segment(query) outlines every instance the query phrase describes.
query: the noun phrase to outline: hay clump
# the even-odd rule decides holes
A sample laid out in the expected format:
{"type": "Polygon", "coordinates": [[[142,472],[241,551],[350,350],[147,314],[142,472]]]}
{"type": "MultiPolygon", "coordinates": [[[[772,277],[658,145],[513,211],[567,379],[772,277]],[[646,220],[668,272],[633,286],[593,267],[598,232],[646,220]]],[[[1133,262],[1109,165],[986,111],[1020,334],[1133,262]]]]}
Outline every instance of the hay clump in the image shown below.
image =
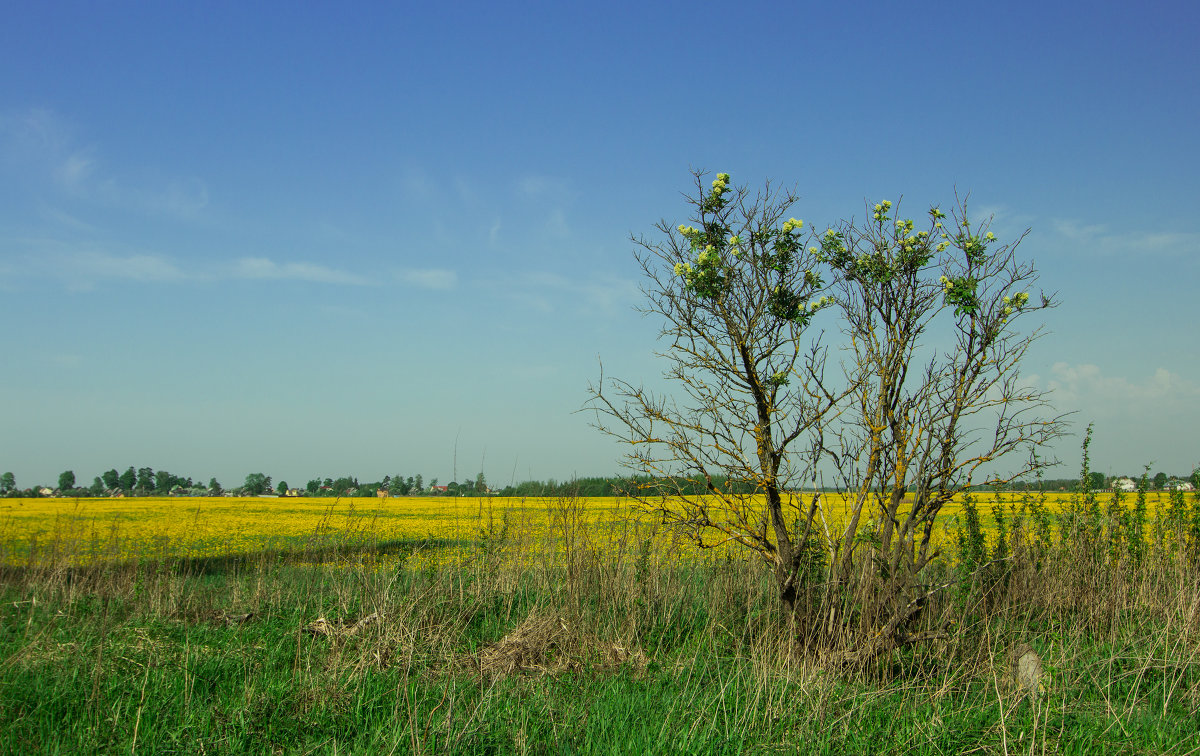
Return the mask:
{"type": "Polygon", "coordinates": [[[566,672],[615,670],[627,665],[639,670],[645,667],[647,660],[641,649],[629,647],[623,643],[602,641],[596,635],[583,629],[579,622],[572,621],[555,612],[535,611],[498,641],[482,649],[470,662],[486,677],[506,677],[514,674],[537,675],[554,675],[566,672]]]}

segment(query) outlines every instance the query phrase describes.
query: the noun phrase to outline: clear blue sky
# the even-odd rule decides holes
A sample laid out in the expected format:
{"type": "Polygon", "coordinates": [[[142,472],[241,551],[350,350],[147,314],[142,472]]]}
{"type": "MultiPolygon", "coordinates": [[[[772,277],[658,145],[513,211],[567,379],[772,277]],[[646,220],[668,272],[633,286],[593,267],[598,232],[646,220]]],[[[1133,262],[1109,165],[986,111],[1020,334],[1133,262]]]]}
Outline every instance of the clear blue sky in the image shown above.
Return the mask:
{"type": "MultiPolygon", "coordinates": [[[[975,212],[994,213],[1000,235],[1033,229],[1022,248],[1062,300],[1024,372],[1097,429],[1092,465],[1107,472],[1189,472],[1200,460],[1200,304],[1200,147],[1200,11],[1194,3],[537,3],[45,3],[11,4],[0,30],[0,466],[25,487],[72,468],[84,484],[109,467],[146,466],[233,485],[257,470],[300,486],[310,477],[412,475],[450,479],[465,478],[483,469],[490,482],[616,473],[618,450],[578,413],[602,357],[607,373],[653,382],[663,366],[652,358],[658,324],[632,312],[640,297],[629,234],[648,233],[658,219],[684,220],[689,168],[730,172],[736,181],[794,184],[802,198],[794,214],[816,225],[859,213],[865,200],[900,197],[917,208],[970,190],[975,212]]],[[[1077,438],[1062,446],[1064,478],[1078,469],[1077,438]]]]}

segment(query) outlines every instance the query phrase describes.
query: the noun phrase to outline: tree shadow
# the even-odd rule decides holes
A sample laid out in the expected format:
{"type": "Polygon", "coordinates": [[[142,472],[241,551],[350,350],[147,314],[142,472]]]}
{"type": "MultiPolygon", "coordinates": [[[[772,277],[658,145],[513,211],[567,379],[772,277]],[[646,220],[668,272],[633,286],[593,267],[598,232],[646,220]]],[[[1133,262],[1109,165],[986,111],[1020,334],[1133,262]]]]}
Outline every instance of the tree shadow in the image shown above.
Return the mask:
{"type": "Polygon", "coordinates": [[[187,576],[205,577],[229,575],[283,566],[318,566],[357,562],[364,559],[382,562],[393,560],[399,563],[419,552],[448,549],[469,545],[468,541],[458,539],[426,538],[368,540],[358,543],[343,542],[322,544],[300,543],[292,547],[274,547],[202,556],[161,556],[107,560],[85,565],[62,565],[42,564],[0,565],[0,582],[18,582],[37,577],[54,575],[67,581],[84,580],[106,574],[152,569],[187,576]]]}

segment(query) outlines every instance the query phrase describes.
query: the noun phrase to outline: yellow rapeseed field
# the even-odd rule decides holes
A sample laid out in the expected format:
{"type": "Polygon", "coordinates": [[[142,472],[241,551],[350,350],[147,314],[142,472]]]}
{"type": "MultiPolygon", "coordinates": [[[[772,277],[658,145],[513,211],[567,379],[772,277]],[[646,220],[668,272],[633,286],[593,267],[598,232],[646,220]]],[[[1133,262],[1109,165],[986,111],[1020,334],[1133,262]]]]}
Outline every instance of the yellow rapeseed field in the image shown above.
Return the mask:
{"type": "MultiPolygon", "coordinates": [[[[605,552],[620,547],[626,551],[653,538],[657,552],[687,550],[632,500],[617,498],[586,499],[410,497],[388,498],[132,497],[128,498],[77,498],[0,499],[0,564],[18,565],[49,560],[70,564],[163,557],[197,558],[258,553],[271,550],[311,554],[317,562],[330,547],[339,547],[338,559],[345,559],[347,545],[365,554],[378,545],[419,544],[417,556],[423,560],[443,561],[475,556],[481,547],[499,544],[528,555],[586,549],[605,552]]],[[[942,511],[937,535],[939,542],[949,538],[957,525],[962,507],[961,497],[942,511]]],[[[843,501],[826,493],[823,498],[829,523],[835,531],[843,516],[843,501]]],[[[990,528],[993,494],[975,494],[985,528],[990,528]]],[[[1050,494],[1045,503],[1054,510],[1070,499],[1067,494],[1050,494]]],[[[1001,501],[1006,505],[1016,502],[1021,495],[1005,493],[1001,501]]],[[[1151,512],[1157,507],[1159,496],[1150,495],[1151,512]]]]}
{"type": "Polygon", "coordinates": [[[416,542],[447,552],[488,539],[544,541],[554,532],[610,533],[639,519],[630,502],[622,499],[580,500],[568,508],[556,499],[460,498],[448,497],[344,498],[212,497],[133,497],[125,498],[76,498],[0,499],[0,563],[15,564],[58,556],[76,564],[104,560],[167,557],[203,557],[253,553],[271,549],[317,553],[326,547],[416,542]]]}

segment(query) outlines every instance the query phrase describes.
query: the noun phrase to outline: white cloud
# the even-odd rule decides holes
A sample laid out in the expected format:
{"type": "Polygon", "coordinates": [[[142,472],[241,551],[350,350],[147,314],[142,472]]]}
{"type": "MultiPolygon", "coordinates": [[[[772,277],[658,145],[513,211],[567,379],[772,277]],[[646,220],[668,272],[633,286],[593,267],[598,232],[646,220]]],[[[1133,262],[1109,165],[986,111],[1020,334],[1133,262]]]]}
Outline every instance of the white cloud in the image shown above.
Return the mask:
{"type": "Polygon", "coordinates": [[[235,261],[232,273],[232,277],[247,279],[292,280],[348,285],[372,285],[370,278],[312,263],[296,262],[278,263],[264,257],[246,257],[235,261]]]}
{"type": "MultiPolygon", "coordinates": [[[[0,262],[1,283],[7,285],[16,279],[45,279],[62,281],[71,290],[91,290],[102,282],[130,281],[144,283],[212,282],[226,280],[291,280],[333,285],[370,286],[379,284],[376,278],[310,262],[282,262],[261,256],[249,256],[204,266],[186,265],[169,256],[115,245],[68,242],[56,239],[8,239],[6,244],[19,250],[18,254],[0,262]]],[[[437,271],[422,271],[426,278],[425,285],[439,285],[437,271]]]]}
{"type": "Polygon", "coordinates": [[[41,108],[0,113],[0,159],[19,167],[25,182],[49,184],[66,197],[96,205],[152,215],[193,221],[209,203],[208,187],[201,178],[193,176],[136,176],[141,167],[133,167],[136,177],[122,176],[105,165],[94,148],[80,144],[65,121],[52,111],[41,108]]]}
{"type": "Polygon", "coordinates": [[[398,278],[405,283],[424,288],[435,290],[447,290],[455,288],[458,282],[458,277],[455,271],[447,269],[410,269],[398,273],[398,278]]]}
{"type": "Polygon", "coordinates": [[[60,158],[70,140],[70,130],[66,123],[52,111],[40,107],[0,113],[0,155],[10,160],[31,163],[43,163],[60,158]]]}
{"type": "Polygon", "coordinates": [[[135,254],[124,256],[114,255],[103,252],[82,252],[67,258],[68,273],[87,278],[125,279],[141,282],[164,282],[184,280],[188,276],[169,259],[160,255],[146,254],[135,254]]]}
{"type": "Polygon", "coordinates": [[[1052,228],[1066,248],[1090,254],[1110,256],[1137,254],[1152,256],[1184,256],[1193,257],[1200,254],[1200,232],[1129,231],[1118,233],[1110,232],[1105,224],[1086,225],[1073,220],[1056,219],[1052,221],[1052,228]]]}
{"type": "MultiPolygon", "coordinates": [[[[1054,392],[1052,400],[1065,406],[1082,408],[1094,412],[1102,409],[1117,410],[1134,405],[1154,405],[1160,408],[1196,402],[1200,397],[1200,385],[1160,366],[1151,374],[1139,380],[1132,380],[1124,376],[1105,375],[1098,365],[1087,363],[1074,365],[1061,361],[1053,364],[1050,375],[1045,381],[1045,387],[1054,392]]],[[[1040,376],[1032,376],[1031,380],[1041,384],[1040,376]]]]}
{"type": "Polygon", "coordinates": [[[98,230],[96,226],[58,208],[43,205],[39,207],[38,212],[41,218],[57,226],[68,228],[72,231],[94,233],[98,230]]]}
{"type": "Polygon", "coordinates": [[[168,256],[117,245],[66,242],[58,239],[37,239],[17,238],[0,240],[8,247],[19,251],[8,260],[6,277],[59,280],[72,290],[88,290],[105,281],[132,281],[142,283],[177,282],[199,277],[186,271],[168,256]]]}
{"type": "MultiPolygon", "coordinates": [[[[1091,449],[1094,469],[1108,469],[1112,472],[1128,472],[1148,460],[1155,460],[1160,470],[1191,470],[1196,465],[1194,435],[1200,419],[1200,385],[1164,367],[1140,368],[1134,375],[1113,375],[1095,364],[1058,362],[1053,365],[1047,377],[1031,377],[1035,384],[1053,390],[1049,400],[1061,411],[1075,411],[1074,424],[1077,435],[1088,424],[1095,424],[1096,437],[1091,449]]],[[[1072,459],[1078,451],[1068,451],[1065,441],[1058,454],[1064,459],[1072,459]]]]}
{"type": "Polygon", "coordinates": [[[570,308],[588,314],[610,314],[617,311],[626,310],[641,297],[641,292],[633,281],[610,277],[576,281],[555,273],[539,272],[530,272],[519,276],[510,284],[501,287],[521,303],[547,313],[554,310],[565,303],[569,303],[570,308]]]}
{"type": "Polygon", "coordinates": [[[60,162],[56,172],[57,178],[65,188],[71,191],[81,191],[94,170],[95,162],[92,158],[77,153],[69,156],[60,162]]]}

